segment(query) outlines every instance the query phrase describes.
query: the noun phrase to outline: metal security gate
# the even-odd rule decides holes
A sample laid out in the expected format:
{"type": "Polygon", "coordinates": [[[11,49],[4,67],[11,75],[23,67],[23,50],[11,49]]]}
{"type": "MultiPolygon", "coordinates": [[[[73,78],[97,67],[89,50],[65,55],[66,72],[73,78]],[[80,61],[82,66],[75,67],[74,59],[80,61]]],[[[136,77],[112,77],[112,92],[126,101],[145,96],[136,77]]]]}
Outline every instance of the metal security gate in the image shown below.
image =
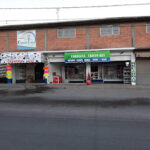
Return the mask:
{"type": "Polygon", "coordinates": [[[137,85],[150,85],[150,58],[137,58],[136,61],[136,73],[137,81],[137,85]]]}

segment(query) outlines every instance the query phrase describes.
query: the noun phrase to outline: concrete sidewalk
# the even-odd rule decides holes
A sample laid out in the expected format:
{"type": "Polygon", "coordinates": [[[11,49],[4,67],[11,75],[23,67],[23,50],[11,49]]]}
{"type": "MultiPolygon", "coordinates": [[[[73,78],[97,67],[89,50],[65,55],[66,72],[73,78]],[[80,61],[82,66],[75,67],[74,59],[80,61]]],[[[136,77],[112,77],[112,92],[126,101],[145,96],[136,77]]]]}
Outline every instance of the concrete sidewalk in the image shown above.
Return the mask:
{"type": "Polygon", "coordinates": [[[95,84],[88,86],[84,84],[51,84],[47,85],[43,84],[14,84],[12,85],[4,84],[0,86],[0,99],[13,98],[18,99],[16,98],[25,99],[30,98],[31,100],[34,99],[39,99],[39,97],[42,99],[50,101],[65,101],[63,102],[70,101],[74,102],[79,101],[84,101],[88,102],[93,101],[91,102],[98,101],[113,101],[140,100],[145,100],[149,102],[150,100],[150,86],[135,86],[120,84],[95,84]]]}
{"type": "Polygon", "coordinates": [[[87,85],[84,83],[69,83],[53,84],[47,84],[47,85],[43,83],[24,83],[26,84],[21,83],[19,84],[0,84],[0,90],[3,89],[13,89],[11,88],[15,89],[22,88],[20,89],[25,88],[38,88],[36,87],[41,88],[56,88],[60,89],[73,88],[88,88],[95,89],[93,88],[98,89],[98,88],[101,89],[109,88],[112,89],[144,89],[142,90],[146,89],[150,89],[150,85],[138,85],[134,86],[129,84],[97,84],[87,85]]]}

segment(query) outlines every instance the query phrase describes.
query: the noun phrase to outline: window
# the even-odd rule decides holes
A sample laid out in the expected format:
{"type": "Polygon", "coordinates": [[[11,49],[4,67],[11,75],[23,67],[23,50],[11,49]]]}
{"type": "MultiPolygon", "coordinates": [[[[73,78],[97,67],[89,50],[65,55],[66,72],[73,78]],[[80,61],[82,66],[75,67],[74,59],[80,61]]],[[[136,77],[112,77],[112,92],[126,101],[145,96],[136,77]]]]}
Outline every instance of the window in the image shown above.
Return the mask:
{"type": "Polygon", "coordinates": [[[150,33],[150,23],[146,24],[146,32],[149,33],[150,33]]]}
{"type": "Polygon", "coordinates": [[[75,28],[64,28],[66,29],[62,28],[64,29],[58,29],[57,33],[57,37],[60,38],[75,38],[76,36],[76,32],[75,28]]]}
{"type": "Polygon", "coordinates": [[[106,26],[101,26],[100,29],[100,35],[104,36],[107,35],[119,35],[120,34],[120,30],[119,25],[104,25],[106,26]]]}

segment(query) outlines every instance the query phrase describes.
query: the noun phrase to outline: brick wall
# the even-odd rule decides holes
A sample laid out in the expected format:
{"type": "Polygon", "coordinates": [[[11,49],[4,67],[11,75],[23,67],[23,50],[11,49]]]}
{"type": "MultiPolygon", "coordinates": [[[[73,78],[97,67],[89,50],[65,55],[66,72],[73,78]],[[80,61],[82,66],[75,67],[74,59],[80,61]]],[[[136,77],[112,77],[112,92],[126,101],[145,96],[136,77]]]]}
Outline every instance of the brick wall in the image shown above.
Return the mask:
{"type": "Polygon", "coordinates": [[[137,23],[139,24],[135,24],[135,45],[137,48],[142,47],[150,47],[150,33],[146,33],[146,23],[137,23]]]}
{"type": "MultiPolygon", "coordinates": [[[[45,29],[37,29],[36,32],[36,47],[35,51],[44,51],[45,49],[45,31],[47,31],[47,49],[51,51],[52,50],[73,50],[86,49],[87,47],[86,30],[87,27],[76,27],[76,37],[74,38],[57,38],[57,29],[53,28],[45,29]]],[[[90,49],[111,48],[117,48],[132,47],[132,41],[131,24],[121,24],[120,27],[120,33],[119,35],[105,36],[101,36],[100,33],[100,25],[98,26],[89,26],[89,32],[90,36],[89,37],[89,41],[90,49]]],[[[146,23],[139,23],[135,24],[135,46],[138,47],[150,47],[150,34],[146,32],[146,23]]],[[[32,50],[17,50],[17,32],[15,31],[8,31],[9,35],[9,50],[10,52],[14,52],[19,51],[19,52],[28,51],[34,51],[32,50]]],[[[6,52],[7,47],[5,46],[7,45],[6,40],[6,32],[0,32],[0,52],[6,52]]]]}
{"type": "Polygon", "coordinates": [[[17,51],[17,32],[15,31],[9,31],[9,50],[10,52],[14,52],[17,51]]]}
{"type": "Polygon", "coordinates": [[[0,32],[0,52],[2,52],[6,51],[6,32],[0,32]]]}
{"type": "MultiPolygon", "coordinates": [[[[11,52],[15,52],[20,51],[18,52],[34,51],[32,50],[18,50],[17,47],[17,32],[15,31],[9,31],[9,51],[11,52]]],[[[44,31],[46,30],[36,30],[36,47],[35,51],[43,51],[45,48],[45,43],[44,34],[45,36],[44,31]]]]}
{"type": "Polygon", "coordinates": [[[129,24],[123,24],[125,25],[120,25],[120,34],[118,35],[112,35],[104,36],[100,35],[100,26],[94,26],[90,28],[90,48],[96,49],[103,48],[116,48],[131,47],[131,25],[129,24]]]}
{"type": "Polygon", "coordinates": [[[82,27],[77,27],[76,30],[76,37],[74,38],[57,38],[57,29],[49,29],[48,32],[48,50],[73,50],[86,49],[86,29],[82,27]]]}

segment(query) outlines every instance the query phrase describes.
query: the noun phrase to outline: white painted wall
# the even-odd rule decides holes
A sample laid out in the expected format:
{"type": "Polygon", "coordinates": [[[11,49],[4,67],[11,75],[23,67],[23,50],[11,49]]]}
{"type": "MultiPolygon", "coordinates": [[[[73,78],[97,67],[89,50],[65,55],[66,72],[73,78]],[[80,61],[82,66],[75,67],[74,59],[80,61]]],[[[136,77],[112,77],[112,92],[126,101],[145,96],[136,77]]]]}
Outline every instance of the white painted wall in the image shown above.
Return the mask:
{"type": "Polygon", "coordinates": [[[15,64],[12,64],[12,81],[13,79],[12,83],[15,84],[16,82],[16,73],[15,75],[16,71],[15,73],[16,68],[15,70],[15,64]]]}
{"type": "Polygon", "coordinates": [[[86,80],[88,76],[88,72],[91,76],[91,63],[86,63],[86,80]]]}
{"type": "Polygon", "coordinates": [[[64,76],[64,71],[62,74],[62,68],[64,68],[63,65],[64,67],[64,63],[49,63],[49,70],[50,68],[49,72],[50,74],[49,78],[49,82],[52,83],[53,81],[53,72],[56,72],[56,76],[61,76],[61,78],[63,74],[64,76]]]}

